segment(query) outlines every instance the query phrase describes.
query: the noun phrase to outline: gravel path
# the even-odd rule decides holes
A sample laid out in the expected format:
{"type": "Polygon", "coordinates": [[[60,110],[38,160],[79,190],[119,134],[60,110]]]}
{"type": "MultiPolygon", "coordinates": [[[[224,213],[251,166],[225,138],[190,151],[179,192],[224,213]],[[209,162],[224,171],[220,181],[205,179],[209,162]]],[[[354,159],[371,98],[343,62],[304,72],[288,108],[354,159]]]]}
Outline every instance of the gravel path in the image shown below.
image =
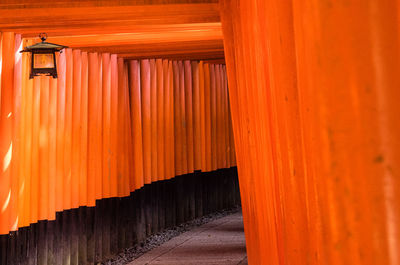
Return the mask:
{"type": "Polygon", "coordinates": [[[147,238],[145,242],[136,245],[132,247],[126,249],[121,253],[112,259],[104,262],[101,264],[108,265],[124,265],[139,257],[145,253],[181,234],[192,229],[207,223],[231,214],[241,211],[241,207],[238,207],[227,210],[225,210],[208,215],[202,217],[182,224],[178,226],[166,229],[162,232],[153,235],[147,238]]]}

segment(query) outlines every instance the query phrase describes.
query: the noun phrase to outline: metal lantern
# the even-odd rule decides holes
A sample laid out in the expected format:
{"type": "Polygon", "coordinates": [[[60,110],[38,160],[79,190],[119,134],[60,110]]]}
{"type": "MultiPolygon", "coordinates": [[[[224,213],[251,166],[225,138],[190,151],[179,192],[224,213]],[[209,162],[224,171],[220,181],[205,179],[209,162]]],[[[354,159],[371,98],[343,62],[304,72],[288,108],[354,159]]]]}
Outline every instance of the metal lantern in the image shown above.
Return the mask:
{"type": "Polygon", "coordinates": [[[27,52],[31,53],[31,69],[29,78],[31,79],[35,76],[44,75],[48,76],[52,76],[53,78],[57,78],[56,56],[55,55],[56,52],[62,52],[61,50],[69,47],[65,46],[46,42],[47,37],[47,33],[40,33],[39,38],[43,41],[34,45],[25,47],[21,52],[27,52]]]}

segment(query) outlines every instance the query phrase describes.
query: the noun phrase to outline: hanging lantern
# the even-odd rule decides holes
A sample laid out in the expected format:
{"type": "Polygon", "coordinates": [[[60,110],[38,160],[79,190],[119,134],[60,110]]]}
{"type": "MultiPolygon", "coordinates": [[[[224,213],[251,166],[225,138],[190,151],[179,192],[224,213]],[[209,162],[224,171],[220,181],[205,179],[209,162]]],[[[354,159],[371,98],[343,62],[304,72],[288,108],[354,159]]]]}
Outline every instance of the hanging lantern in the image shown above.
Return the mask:
{"type": "Polygon", "coordinates": [[[55,55],[56,52],[62,52],[61,50],[69,47],[65,46],[46,42],[47,37],[47,33],[40,33],[39,38],[43,41],[34,45],[25,47],[21,52],[27,52],[31,53],[31,69],[29,78],[31,79],[35,76],[43,75],[48,76],[52,76],[53,78],[57,78],[56,56],[55,55]]]}

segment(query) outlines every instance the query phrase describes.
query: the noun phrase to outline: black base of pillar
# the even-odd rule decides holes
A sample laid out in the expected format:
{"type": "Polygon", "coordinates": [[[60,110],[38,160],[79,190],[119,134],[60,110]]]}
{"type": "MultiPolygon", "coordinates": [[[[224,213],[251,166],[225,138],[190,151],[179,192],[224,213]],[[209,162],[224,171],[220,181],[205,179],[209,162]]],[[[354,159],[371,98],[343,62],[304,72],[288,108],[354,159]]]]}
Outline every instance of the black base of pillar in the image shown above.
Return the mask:
{"type": "Polygon", "coordinates": [[[172,179],[160,181],[146,185],[133,193],[128,197],[103,199],[96,202],[96,207],[83,207],[56,213],[56,221],[42,221],[20,229],[7,235],[0,235],[0,265],[44,265],[63,264],[68,265],[97,264],[111,258],[125,249],[139,243],[144,242],[147,237],[163,230],[214,212],[240,205],[240,198],[236,168],[231,168],[205,173],[199,172],[178,176],[172,179]]]}

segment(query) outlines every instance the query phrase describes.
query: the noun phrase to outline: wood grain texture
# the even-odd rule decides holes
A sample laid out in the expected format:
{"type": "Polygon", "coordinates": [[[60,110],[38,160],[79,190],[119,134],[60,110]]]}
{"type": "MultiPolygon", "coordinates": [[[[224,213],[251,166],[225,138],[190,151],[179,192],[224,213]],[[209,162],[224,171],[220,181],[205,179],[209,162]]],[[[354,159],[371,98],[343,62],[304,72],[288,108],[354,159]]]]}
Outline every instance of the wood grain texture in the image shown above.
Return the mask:
{"type": "Polygon", "coordinates": [[[399,108],[394,105],[400,99],[398,70],[400,61],[398,19],[399,1],[382,2],[353,0],[344,2],[302,1],[220,0],[229,85],[231,112],[238,166],[249,264],[400,264],[399,245],[399,171],[399,108]]]}
{"type": "Polygon", "coordinates": [[[216,1],[80,1],[31,2],[5,1],[0,4],[0,31],[6,32],[10,31],[22,34],[22,38],[34,38],[34,41],[38,41],[37,36],[38,32],[46,32],[50,35],[48,41],[55,43],[62,43],[72,48],[76,48],[86,52],[97,52],[118,54],[120,57],[141,59],[150,58],[189,59],[210,59],[223,58],[223,52],[222,33],[219,15],[219,7],[216,1]]]}

